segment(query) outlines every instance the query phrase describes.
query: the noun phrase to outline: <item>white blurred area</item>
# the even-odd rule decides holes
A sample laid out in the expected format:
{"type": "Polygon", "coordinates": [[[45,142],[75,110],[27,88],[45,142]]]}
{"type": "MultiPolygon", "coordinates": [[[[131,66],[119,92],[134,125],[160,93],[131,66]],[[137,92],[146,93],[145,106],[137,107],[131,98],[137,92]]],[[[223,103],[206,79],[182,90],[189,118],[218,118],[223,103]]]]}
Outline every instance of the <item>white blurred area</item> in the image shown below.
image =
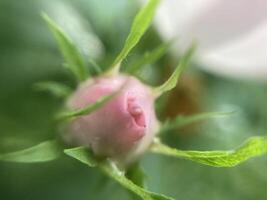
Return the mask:
{"type": "Polygon", "coordinates": [[[172,52],[175,57],[182,52],[194,41],[198,43],[198,48],[195,58],[196,64],[205,70],[219,75],[237,78],[242,78],[267,81],[267,0],[175,0],[162,0],[157,13],[155,23],[159,32],[166,41],[177,38],[177,42],[174,45],[172,52]]]}

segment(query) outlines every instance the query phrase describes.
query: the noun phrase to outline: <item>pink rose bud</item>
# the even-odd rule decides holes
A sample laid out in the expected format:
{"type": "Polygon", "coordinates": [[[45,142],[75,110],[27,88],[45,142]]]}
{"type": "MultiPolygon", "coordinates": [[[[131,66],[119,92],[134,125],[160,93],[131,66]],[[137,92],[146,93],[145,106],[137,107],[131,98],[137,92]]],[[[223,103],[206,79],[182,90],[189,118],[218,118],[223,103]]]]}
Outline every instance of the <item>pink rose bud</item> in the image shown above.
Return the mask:
{"type": "Polygon", "coordinates": [[[117,95],[101,107],[90,114],[76,118],[75,120],[71,122],[70,131],[73,140],[80,145],[89,146],[96,155],[111,157],[125,160],[126,162],[130,162],[143,154],[151,143],[154,136],[158,130],[158,122],[155,114],[154,105],[155,98],[150,87],[145,85],[133,76],[121,75],[115,75],[117,76],[101,77],[91,79],[81,85],[75,93],[71,97],[68,102],[68,106],[73,109],[83,108],[95,102],[102,97],[113,93],[119,91],[117,95]]]}

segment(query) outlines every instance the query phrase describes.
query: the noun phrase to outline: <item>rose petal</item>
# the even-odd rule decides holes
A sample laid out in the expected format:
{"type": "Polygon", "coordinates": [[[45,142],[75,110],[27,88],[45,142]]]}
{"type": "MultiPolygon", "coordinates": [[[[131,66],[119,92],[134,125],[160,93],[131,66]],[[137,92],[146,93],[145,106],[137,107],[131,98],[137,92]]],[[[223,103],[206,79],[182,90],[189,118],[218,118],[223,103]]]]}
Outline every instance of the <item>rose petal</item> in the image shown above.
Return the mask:
{"type": "Polygon", "coordinates": [[[139,156],[143,153],[152,141],[157,129],[157,121],[154,109],[154,97],[152,94],[150,87],[145,85],[135,78],[130,76],[119,75],[112,77],[102,77],[91,80],[81,85],[68,101],[68,106],[72,108],[81,108],[93,103],[102,96],[121,90],[120,93],[103,106],[89,115],[83,116],[76,119],[71,123],[70,129],[70,133],[79,145],[83,145],[90,146],[96,154],[105,156],[116,157],[126,157],[129,161],[129,153],[131,158],[130,160],[139,156]]]}

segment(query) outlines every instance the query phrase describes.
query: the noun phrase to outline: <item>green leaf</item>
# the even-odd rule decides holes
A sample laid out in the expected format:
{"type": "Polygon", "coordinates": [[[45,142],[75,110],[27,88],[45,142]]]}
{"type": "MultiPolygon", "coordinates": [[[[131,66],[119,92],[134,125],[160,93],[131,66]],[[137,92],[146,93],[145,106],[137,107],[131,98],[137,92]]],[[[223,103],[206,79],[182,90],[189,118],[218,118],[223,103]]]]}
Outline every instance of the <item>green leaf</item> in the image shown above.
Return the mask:
{"type": "Polygon", "coordinates": [[[119,169],[118,168],[115,163],[107,159],[100,161],[96,158],[93,155],[89,150],[83,147],[77,147],[79,148],[68,149],[64,151],[66,154],[70,156],[91,167],[97,166],[98,167],[107,175],[113,179],[121,185],[127,189],[131,191],[140,197],[144,200],[171,200],[173,199],[165,196],[150,192],[139,186],[135,184],[124,175],[124,172],[119,169]]]}
{"type": "Polygon", "coordinates": [[[169,48],[171,44],[170,42],[168,43],[164,43],[152,50],[152,51],[145,53],[143,57],[139,59],[138,58],[134,64],[127,70],[130,74],[135,74],[145,65],[147,65],[155,62],[161,58],[167,51],[169,48]]]}
{"type": "Polygon", "coordinates": [[[41,82],[34,84],[34,88],[37,90],[42,91],[47,91],[53,95],[59,98],[64,98],[70,95],[72,91],[72,89],[66,85],[51,81],[47,81],[45,82],[41,82]]]}
{"type": "Polygon", "coordinates": [[[84,61],[83,58],[78,49],[68,35],[63,31],[61,27],[54,22],[49,16],[43,13],[42,16],[44,20],[45,20],[53,34],[58,43],[61,52],[63,56],[66,61],[66,65],[65,66],[74,74],[78,81],[83,81],[87,79],[89,75],[84,61]]]}
{"type": "Polygon", "coordinates": [[[88,148],[84,147],[75,147],[77,148],[65,149],[64,152],[65,154],[76,159],[85,164],[89,165],[91,167],[96,167],[98,165],[98,161],[94,158],[93,154],[88,148]]]}
{"type": "Polygon", "coordinates": [[[171,90],[172,89],[176,86],[179,79],[182,73],[188,65],[190,60],[191,60],[193,54],[195,50],[196,45],[192,45],[187,51],[185,54],[181,59],[178,65],[173,73],[170,77],[165,83],[160,86],[155,88],[154,91],[155,95],[158,96],[159,96],[166,92],[171,90]]]}
{"type": "Polygon", "coordinates": [[[232,167],[237,165],[249,159],[263,154],[267,152],[267,137],[251,137],[243,144],[239,147],[234,150],[224,151],[186,151],[172,148],[159,142],[155,142],[151,147],[152,152],[179,158],[189,159],[189,160],[203,164],[215,167],[232,167]]]}
{"type": "Polygon", "coordinates": [[[164,122],[161,128],[160,132],[165,132],[174,129],[180,128],[190,124],[198,122],[203,120],[212,119],[210,118],[224,117],[228,116],[234,113],[235,112],[210,112],[206,113],[202,113],[193,115],[186,116],[180,115],[178,116],[174,119],[170,121],[171,120],[166,120],[168,121],[164,122]]]}
{"type": "Polygon", "coordinates": [[[56,117],[59,120],[69,119],[81,116],[88,115],[91,113],[104,105],[113,98],[115,98],[113,97],[119,93],[117,92],[112,93],[112,94],[101,97],[93,103],[83,108],[78,109],[71,111],[67,111],[59,113],[56,117]]]}
{"type": "Polygon", "coordinates": [[[123,48],[119,55],[117,57],[112,65],[111,70],[108,72],[111,72],[115,71],[115,72],[119,71],[120,66],[121,62],[125,59],[128,54],[132,49],[139,41],[148,28],[154,16],[155,11],[159,2],[159,0],[149,0],[146,6],[141,9],[134,19],[130,32],[127,38],[123,48]]]}
{"type": "Polygon", "coordinates": [[[55,141],[47,141],[39,144],[35,146],[22,150],[10,153],[2,154],[0,154],[0,161],[14,162],[25,163],[33,163],[51,161],[57,159],[61,154],[62,153],[58,145],[55,141]]]}

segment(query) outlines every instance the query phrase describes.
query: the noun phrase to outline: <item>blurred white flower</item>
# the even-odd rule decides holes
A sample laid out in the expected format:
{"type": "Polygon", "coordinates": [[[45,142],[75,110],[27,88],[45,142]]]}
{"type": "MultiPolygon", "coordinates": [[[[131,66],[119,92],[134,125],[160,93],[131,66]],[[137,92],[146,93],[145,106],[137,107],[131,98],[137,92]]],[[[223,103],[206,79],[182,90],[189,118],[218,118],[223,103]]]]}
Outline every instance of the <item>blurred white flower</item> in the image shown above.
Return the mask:
{"type": "Polygon", "coordinates": [[[167,40],[178,38],[177,42],[174,46],[173,52],[176,56],[179,51],[184,51],[190,45],[193,40],[196,40],[198,44],[198,51],[196,55],[196,63],[204,69],[211,72],[221,75],[225,75],[238,78],[246,78],[267,80],[267,0],[235,0],[231,1],[223,0],[162,0],[156,18],[156,24],[159,31],[163,38],[167,40]]]}

